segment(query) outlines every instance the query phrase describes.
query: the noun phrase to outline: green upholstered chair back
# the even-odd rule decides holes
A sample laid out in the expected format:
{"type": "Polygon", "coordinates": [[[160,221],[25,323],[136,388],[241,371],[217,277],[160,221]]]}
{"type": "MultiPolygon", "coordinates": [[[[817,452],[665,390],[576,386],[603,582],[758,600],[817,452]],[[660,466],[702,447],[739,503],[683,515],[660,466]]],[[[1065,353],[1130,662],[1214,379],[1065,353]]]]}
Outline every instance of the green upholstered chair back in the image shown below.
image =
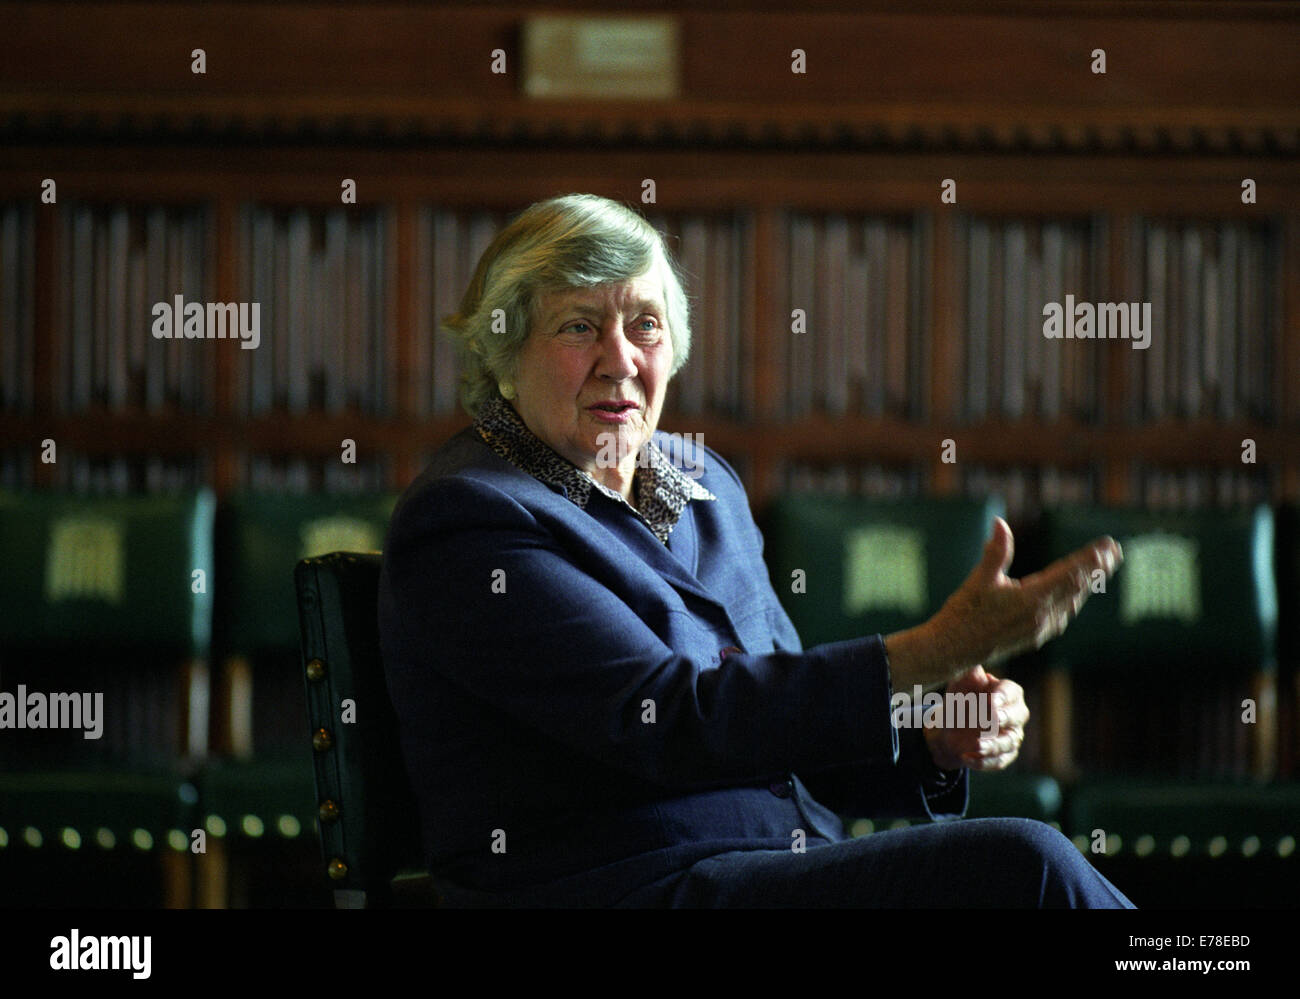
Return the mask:
{"type": "Polygon", "coordinates": [[[218,598],[218,646],[225,652],[252,655],[269,650],[297,651],[300,642],[296,624],[295,596],[288,569],[302,559],[337,551],[380,551],[396,497],[392,494],[348,496],[245,493],[234,495],[224,502],[218,517],[218,563],[220,570],[218,598]]]}
{"type": "MultiPolygon", "coordinates": [[[[0,840],[14,837],[12,845],[47,849],[31,855],[31,870],[41,870],[54,856],[48,848],[75,850],[113,862],[113,850],[137,852],[160,848],[189,856],[190,833],[198,824],[195,788],[186,777],[206,749],[206,669],[212,618],[214,496],[202,490],[185,494],[101,497],[54,492],[0,493],[0,689],[81,699],[82,707],[96,706],[95,736],[72,727],[6,732],[0,747],[0,840]]],[[[167,904],[185,904],[186,893],[168,879],[167,904]]]]}
{"type": "Polygon", "coordinates": [[[57,493],[0,493],[0,550],[4,557],[4,572],[0,574],[0,645],[33,647],[146,647],[171,649],[182,655],[207,656],[212,623],[214,497],[208,490],[179,495],[96,497],[57,493]]]}
{"type": "Polygon", "coordinates": [[[766,558],[775,589],[806,647],[869,634],[885,634],[919,624],[935,612],[976,566],[995,517],[1004,513],[1001,500],[943,499],[880,500],[792,494],[775,501],[765,522],[766,558]]]}
{"type": "Polygon", "coordinates": [[[1268,506],[1245,509],[1174,513],[1098,508],[1062,508],[1044,512],[1044,533],[1053,559],[1069,553],[1100,534],[1110,534],[1121,543],[1126,561],[1101,593],[1095,592],[1065,634],[1044,648],[1050,664],[1076,672],[1168,672],[1186,676],[1190,672],[1247,674],[1275,667],[1278,606],[1274,570],[1274,520],[1268,506]]]}
{"type": "Polygon", "coordinates": [[[423,868],[418,805],[410,789],[398,734],[398,723],[389,698],[379,645],[377,607],[380,554],[333,553],[299,562],[295,573],[323,855],[339,908],[388,904],[392,878],[401,872],[423,868]]]}
{"type": "Polygon", "coordinates": [[[1277,510],[1277,576],[1279,603],[1279,652],[1293,670],[1300,666],[1300,505],[1285,505],[1277,510]]]}
{"type": "MultiPolygon", "coordinates": [[[[1286,504],[1277,510],[1277,576],[1279,603],[1279,623],[1278,642],[1279,662],[1283,676],[1279,686],[1282,691],[1290,690],[1295,698],[1295,706],[1300,708],[1300,504],[1286,504]]],[[[1300,739],[1290,738],[1280,742],[1282,773],[1300,777],[1300,739]]]]}
{"type": "MultiPolygon", "coordinates": [[[[775,587],[805,646],[877,633],[886,634],[919,624],[933,614],[960,585],[980,559],[994,517],[1005,514],[1000,499],[939,499],[871,500],[841,497],[791,495],[776,501],[768,516],[765,530],[766,556],[775,587]],[[802,569],[807,592],[798,593],[792,585],[802,569]]],[[[1047,821],[1057,818],[1061,805],[1061,789],[1051,777],[1000,774],[994,779],[972,782],[971,815],[1028,816],[1047,821]]]]}

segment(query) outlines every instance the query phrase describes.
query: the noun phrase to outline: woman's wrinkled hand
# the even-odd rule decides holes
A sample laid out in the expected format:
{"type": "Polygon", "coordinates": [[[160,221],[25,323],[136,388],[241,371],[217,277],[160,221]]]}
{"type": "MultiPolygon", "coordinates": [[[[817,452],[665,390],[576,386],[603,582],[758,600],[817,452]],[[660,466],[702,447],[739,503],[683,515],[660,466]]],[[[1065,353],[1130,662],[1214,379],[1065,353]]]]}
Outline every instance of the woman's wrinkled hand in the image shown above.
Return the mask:
{"type": "Polygon", "coordinates": [[[886,640],[895,686],[903,689],[914,683],[948,682],[982,664],[991,666],[1019,653],[1035,649],[1062,633],[1087,600],[1097,573],[1108,579],[1123,561],[1120,545],[1107,535],[1031,575],[1016,580],[1005,575],[1015,553],[1011,530],[1003,519],[997,518],[979,564],[932,618],[915,628],[889,636],[886,640]]]}
{"type": "Polygon", "coordinates": [[[927,711],[924,723],[924,735],[934,762],[942,769],[955,770],[965,767],[977,770],[1002,770],[1018,757],[1029,715],[1022,686],[1013,681],[999,678],[977,666],[947,685],[947,693],[964,697],[962,717],[948,709],[955,703],[946,696],[943,705],[936,705],[927,711]]]}

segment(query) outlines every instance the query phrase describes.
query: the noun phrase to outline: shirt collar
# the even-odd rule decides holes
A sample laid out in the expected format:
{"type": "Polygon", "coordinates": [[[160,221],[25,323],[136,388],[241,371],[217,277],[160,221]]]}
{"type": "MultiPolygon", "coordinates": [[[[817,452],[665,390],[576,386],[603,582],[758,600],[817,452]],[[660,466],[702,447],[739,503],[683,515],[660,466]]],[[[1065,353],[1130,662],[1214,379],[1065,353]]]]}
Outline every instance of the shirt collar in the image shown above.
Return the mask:
{"type": "Polygon", "coordinates": [[[544,483],[561,489],[568,499],[585,511],[593,488],[626,507],[643,520],[664,544],[690,500],[715,500],[716,496],[674,465],[653,440],[646,443],[638,457],[638,466],[634,475],[634,493],[639,502],[639,508],[628,503],[622,495],[600,483],[559,454],[529,430],[514,408],[501,395],[495,395],[480,407],[473,424],[483,440],[497,454],[544,483]]]}

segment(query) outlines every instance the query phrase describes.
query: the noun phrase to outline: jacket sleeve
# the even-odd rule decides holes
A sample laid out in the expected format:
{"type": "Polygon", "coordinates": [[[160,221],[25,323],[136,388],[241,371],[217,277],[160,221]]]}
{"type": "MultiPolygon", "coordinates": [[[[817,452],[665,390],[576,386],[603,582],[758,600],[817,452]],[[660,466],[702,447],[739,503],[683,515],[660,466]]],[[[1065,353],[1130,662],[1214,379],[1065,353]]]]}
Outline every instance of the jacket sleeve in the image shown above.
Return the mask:
{"type": "Polygon", "coordinates": [[[945,771],[938,768],[930,758],[923,736],[919,731],[908,730],[900,733],[900,755],[897,764],[889,768],[866,766],[838,766],[807,773],[800,772],[799,777],[814,798],[842,816],[854,818],[925,818],[937,820],[960,817],[968,807],[969,779],[967,770],[945,771]]]}
{"type": "MultiPolygon", "coordinates": [[[[934,764],[919,726],[898,731],[896,758],[888,760],[874,759],[856,763],[843,763],[814,770],[799,770],[798,776],[816,800],[844,816],[865,818],[894,817],[953,818],[964,814],[968,804],[968,770],[944,771],[934,764]]],[[[802,649],[800,638],[777,596],[762,563],[753,570],[769,583],[766,596],[772,609],[774,646],[795,651],[802,649]]],[[[710,449],[711,462],[725,472],[741,498],[737,501],[760,556],[765,542],[749,511],[742,484],[729,464],[710,449]]],[[[882,636],[874,636],[880,651],[880,668],[888,679],[889,667],[882,636]]]]}
{"type": "MultiPolygon", "coordinates": [[[[645,621],[617,591],[619,574],[605,562],[580,563],[533,513],[507,492],[484,480],[455,476],[435,479],[409,497],[396,512],[385,551],[387,643],[385,651],[390,670],[434,669],[469,694],[575,751],[668,788],[701,789],[842,765],[892,768],[898,755],[898,733],[888,722],[890,688],[883,648],[877,636],[819,646],[811,650],[729,655],[714,667],[716,649],[668,647],[664,621],[645,621]]],[[[664,607],[664,616],[682,612],[664,607]]]]}

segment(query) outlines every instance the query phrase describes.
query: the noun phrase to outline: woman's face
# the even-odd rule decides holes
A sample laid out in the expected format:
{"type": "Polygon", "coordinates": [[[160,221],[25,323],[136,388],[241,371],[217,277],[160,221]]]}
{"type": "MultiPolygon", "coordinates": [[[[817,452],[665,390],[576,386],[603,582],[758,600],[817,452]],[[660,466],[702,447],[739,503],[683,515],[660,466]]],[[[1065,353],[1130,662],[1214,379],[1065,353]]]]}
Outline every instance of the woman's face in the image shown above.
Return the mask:
{"type": "Polygon", "coordinates": [[[629,496],[637,453],[656,429],[672,365],[673,348],[662,284],[653,273],[621,283],[543,293],[537,298],[536,320],[520,352],[514,406],[529,429],[549,446],[604,485],[629,496]]]}

